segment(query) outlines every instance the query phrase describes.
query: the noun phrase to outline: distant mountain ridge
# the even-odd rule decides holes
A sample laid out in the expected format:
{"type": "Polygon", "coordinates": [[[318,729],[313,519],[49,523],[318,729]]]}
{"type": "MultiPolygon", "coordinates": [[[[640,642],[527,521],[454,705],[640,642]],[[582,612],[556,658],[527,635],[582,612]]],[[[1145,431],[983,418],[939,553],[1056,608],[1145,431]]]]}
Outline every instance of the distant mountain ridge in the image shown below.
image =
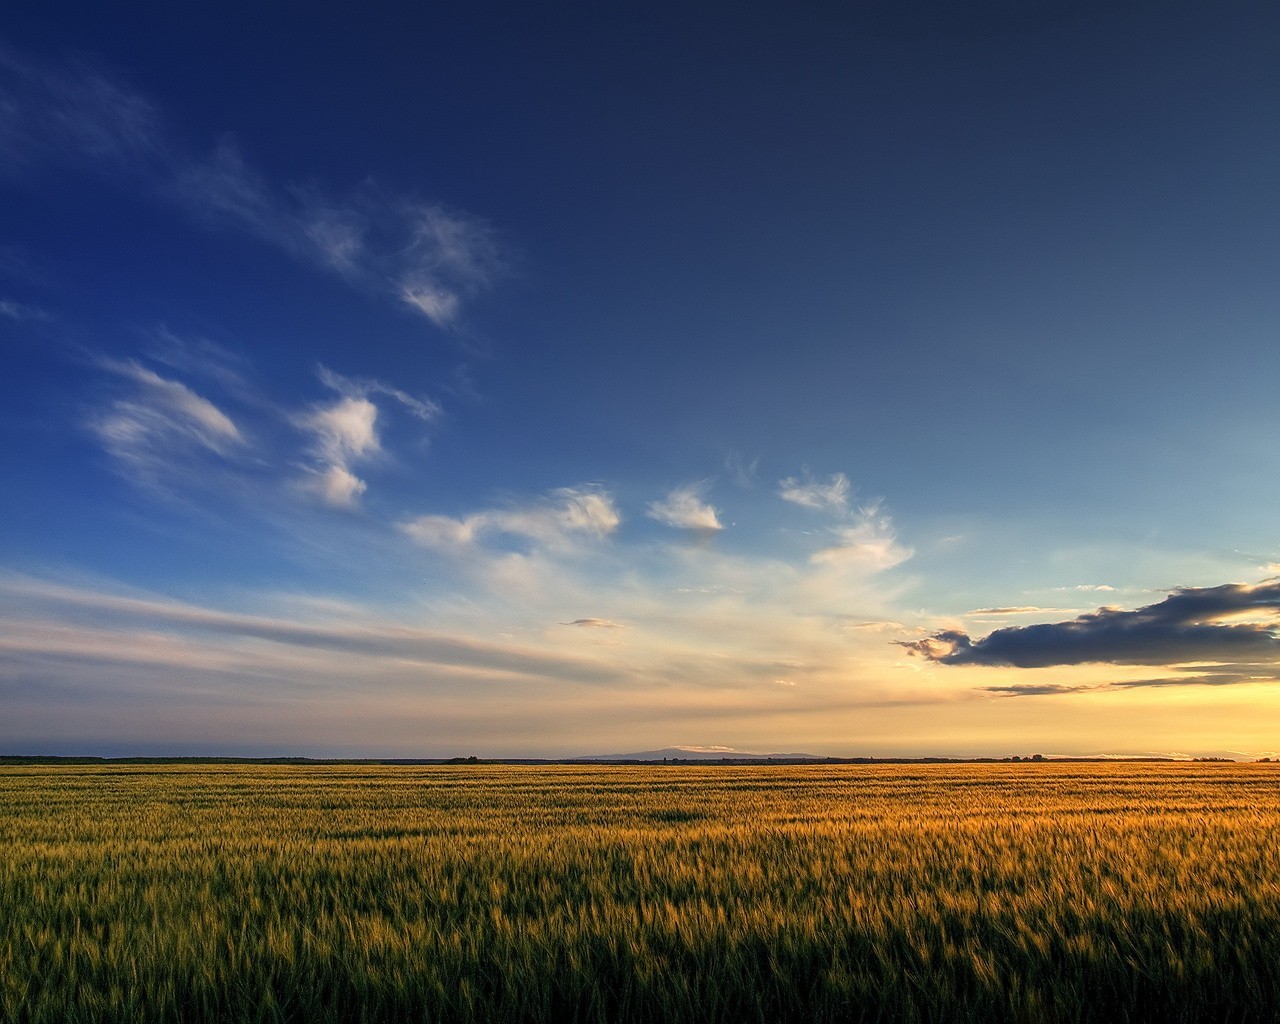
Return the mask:
{"type": "Polygon", "coordinates": [[[825,756],[806,753],[763,753],[740,751],[727,748],[684,747],[676,746],[652,750],[627,753],[586,755],[570,759],[576,761],[651,761],[674,760],[705,760],[709,761],[728,760],[827,760],[825,756]]]}

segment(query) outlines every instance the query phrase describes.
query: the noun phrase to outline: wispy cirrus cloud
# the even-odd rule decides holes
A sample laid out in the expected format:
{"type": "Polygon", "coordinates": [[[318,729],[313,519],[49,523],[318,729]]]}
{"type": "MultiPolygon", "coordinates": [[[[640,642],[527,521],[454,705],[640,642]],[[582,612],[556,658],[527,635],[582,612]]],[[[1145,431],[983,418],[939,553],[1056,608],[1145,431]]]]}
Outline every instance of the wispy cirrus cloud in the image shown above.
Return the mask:
{"type": "Polygon", "coordinates": [[[171,160],[162,143],[164,131],[157,107],[142,96],[82,63],[45,64],[26,57],[9,47],[0,45],[0,144],[0,168],[11,174],[25,173],[44,164],[91,163],[100,171],[153,174],[171,160]]]}
{"type": "Polygon", "coordinates": [[[893,522],[880,499],[871,500],[856,507],[850,507],[853,491],[850,481],[844,472],[834,473],[825,480],[815,479],[806,468],[800,477],[788,477],[779,481],[778,496],[789,504],[834,515],[837,523],[828,531],[835,541],[813,553],[810,559],[812,564],[841,572],[874,573],[889,569],[910,559],[914,553],[912,549],[899,543],[893,522]]]}
{"type": "Polygon", "coordinates": [[[516,538],[545,549],[563,552],[586,540],[598,541],[612,533],[622,520],[610,493],[590,485],[557,489],[533,504],[483,510],[458,518],[441,515],[422,515],[401,524],[402,531],[419,545],[445,554],[463,554],[487,539],[516,538]]]}
{"type": "Polygon", "coordinates": [[[147,358],[152,362],[164,366],[166,370],[213,383],[223,390],[253,398],[253,389],[248,382],[252,364],[246,357],[204,337],[181,336],[162,324],[154,331],[146,351],[147,358]]]}
{"type": "Polygon", "coordinates": [[[813,564],[871,572],[879,572],[901,564],[912,557],[914,550],[898,542],[895,525],[882,503],[877,501],[861,507],[852,516],[852,521],[833,530],[837,542],[814,553],[811,558],[813,564]]]}
{"type": "Polygon", "coordinates": [[[442,329],[456,328],[466,303],[489,288],[504,271],[507,261],[494,229],[479,217],[445,206],[387,192],[369,183],[342,199],[327,194],[317,185],[275,185],[246,162],[232,135],[225,135],[203,156],[181,143],[152,100],[84,63],[43,62],[0,48],[0,171],[19,178],[48,165],[69,166],[90,174],[108,175],[143,194],[175,204],[209,227],[237,229],[306,262],[325,268],[361,290],[389,296],[442,329]]]}
{"type": "Polygon", "coordinates": [[[847,510],[851,492],[850,482],[844,473],[834,473],[825,481],[812,479],[806,471],[803,478],[789,477],[780,481],[778,494],[785,501],[810,509],[843,512],[847,510]]]}
{"type": "Polygon", "coordinates": [[[703,499],[708,483],[703,481],[672,489],[664,498],[648,503],[646,516],[670,527],[704,533],[718,532],[724,528],[720,520],[718,510],[703,499]]]}
{"type": "Polygon", "coordinates": [[[401,389],[372,378],[352,378],[337,373],[322,365],[316,369],[322,383],[343,396],[363,398],[373,395],[382,395],[392,398],[414,417],[424,422],[431,422],[441,415],[442,409],[439,403],[430,398],[413,396],[401,389]]]}
{"type": "Polygon", "coordinates": [[[90,427],[105,448],[125,471],[144,482],[156,485],[179,462],[210,455],[226,458],[246,447],[246,439],[235,423],[222,409],[181,382],[165,377],[133,361],[106,361],[102,365],[127,383],[127,391],[112,401],[106,409],[91,420],[90,427]]]}
{"type": "Polygon", "coordinates": [[[24,322],[44,322],[52,319],[52,315],[47,311],[31,305],[8,299],[0,299],[0,317],[13,321],[24,322]]]}
{"type": "Polygon", "coordinates": [[[999,629],[976,641],[960,630],[943,630],[923,639],[901,644],[913,653],[943,665],[980,665],[1030,668],[1098,662],[1149,665],[1203,662],[1231,662],[1260,657],[1280,664],[1280,581],[1269,580],[1256,584],[1227,584],[1215,587],[1178,589],[1161,602],[1131,610],[1104,608],[1068,621],[999,629]]]}

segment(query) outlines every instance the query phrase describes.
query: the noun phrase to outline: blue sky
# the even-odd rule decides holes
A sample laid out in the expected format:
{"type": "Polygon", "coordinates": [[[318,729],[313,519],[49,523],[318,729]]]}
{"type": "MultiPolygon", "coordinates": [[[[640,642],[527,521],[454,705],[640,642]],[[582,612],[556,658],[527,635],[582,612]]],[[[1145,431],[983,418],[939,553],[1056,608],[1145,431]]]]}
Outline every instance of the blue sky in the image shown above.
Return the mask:
{"type": "Polygon", "coordinates": [[[1278,325],[1280,15],[1264,4],[871,3],[797,10],[676,5],[413,4],[371,12],[284,6],[50,3],[11,6],[0,20],[0,352],[7,395],[0,413],[0,749],[16,752],[554,756],[687,745],[842,754],[1167,753],[1274,755],[1279,480],[1278,325]]]}

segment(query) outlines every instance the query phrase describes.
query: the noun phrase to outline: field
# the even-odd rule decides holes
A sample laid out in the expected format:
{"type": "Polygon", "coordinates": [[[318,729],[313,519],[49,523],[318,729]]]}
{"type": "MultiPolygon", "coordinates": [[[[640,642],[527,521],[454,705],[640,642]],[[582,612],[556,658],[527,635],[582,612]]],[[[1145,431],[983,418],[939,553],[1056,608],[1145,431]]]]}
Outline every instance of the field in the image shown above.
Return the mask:
{"type": "Polygon", "coordinates": [[[437,766],[125,765],[0,767],[0,1020],[16,1022],[113,1021],[632,1021],[636,1022],[911,1021],[1280,1021],[1280,764],[1040,764],[892,766],[437,766]]]}

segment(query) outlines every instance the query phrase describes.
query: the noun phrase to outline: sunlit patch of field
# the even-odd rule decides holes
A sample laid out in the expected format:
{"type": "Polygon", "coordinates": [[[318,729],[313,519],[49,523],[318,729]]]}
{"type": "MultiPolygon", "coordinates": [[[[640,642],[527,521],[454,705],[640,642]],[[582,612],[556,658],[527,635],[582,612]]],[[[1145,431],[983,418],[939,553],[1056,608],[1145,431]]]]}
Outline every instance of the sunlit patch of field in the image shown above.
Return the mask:
{"type": "Polygon", "coordinates": [[[998,764],[908,766],[411,767],[214,765],[0,766],[0,1020],[16,1022],[111,1021],[1280,1021],[1280,764],[998,764]]]}

